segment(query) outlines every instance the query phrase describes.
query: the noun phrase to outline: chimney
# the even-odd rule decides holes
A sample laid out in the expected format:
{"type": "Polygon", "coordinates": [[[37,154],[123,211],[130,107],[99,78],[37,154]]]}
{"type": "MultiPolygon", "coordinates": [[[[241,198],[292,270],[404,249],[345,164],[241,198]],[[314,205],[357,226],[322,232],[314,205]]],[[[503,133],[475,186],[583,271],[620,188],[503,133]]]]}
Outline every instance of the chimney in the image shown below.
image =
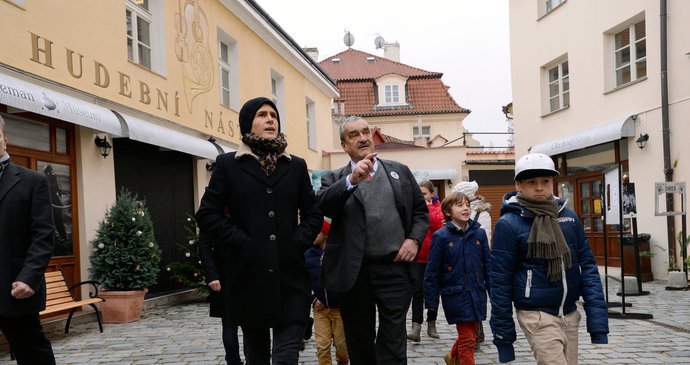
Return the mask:
{"type": "Polygon", "coordinates": [[[318,48],[314,47],[306,47],[302,49],[311,58],[316,62],[318,62],[319,53],[318,48]]]}
{"type": "Polygon", "coordinates": [[[385,43],[384,48],[384,57],[390,60],[397,61],[395,62],[400,62],[400,44],[397,42],[393,43],[385,43]]]}

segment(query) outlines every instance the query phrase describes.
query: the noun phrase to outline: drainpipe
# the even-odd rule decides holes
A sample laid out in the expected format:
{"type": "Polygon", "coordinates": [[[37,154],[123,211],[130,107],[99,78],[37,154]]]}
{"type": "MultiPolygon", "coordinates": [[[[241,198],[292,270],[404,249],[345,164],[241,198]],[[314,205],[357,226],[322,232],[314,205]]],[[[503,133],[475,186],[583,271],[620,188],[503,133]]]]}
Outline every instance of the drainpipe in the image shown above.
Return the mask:
{"type": "MultiPolygon", "coordinates": [[[[670,151],[670,143],[669,108],[668,85],[667,46],[667,0],[660,0],[660,56],[661,78],[661,98],[663,147],[664,169],[665,181],[669,182],[673,181],[673,169],[671,164],[670,151]]],[[[673,259],[675,263],[676,256],[675,235],[675,221],[674,216],[667,216],[667,234],[669,253],[669,260],[673,259]]],[[[674,207],[673,194],[666,194],[666,206],[668,211],[673,211],[674,207]]]]}

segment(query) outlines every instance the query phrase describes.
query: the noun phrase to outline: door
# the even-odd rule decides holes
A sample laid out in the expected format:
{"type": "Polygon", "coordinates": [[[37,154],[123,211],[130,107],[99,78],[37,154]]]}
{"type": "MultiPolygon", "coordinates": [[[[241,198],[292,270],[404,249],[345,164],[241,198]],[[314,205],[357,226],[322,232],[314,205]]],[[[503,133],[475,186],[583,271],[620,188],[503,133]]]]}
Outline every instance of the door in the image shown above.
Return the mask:
{"type": "MultiPolygon", "coordinates": [[[[74,153],[75,149],[75,132],[72,124],[28,113],[19,113],[2,115],[6,122],[5,133],[8,140],[8,152],[13,163],[39,172],[45,175],[48,180],[51,199],[53,221],[55,226],[55,249],[46,271],[62,271],[69,285],[82,281],[80,277],[79,250],[77,218],[76,187],[76,177],[74,153]]],[[[80,297],[80,292],[74,291],[75,296],[80,297]]]]}
{"type": "MultiPolygon", "coordinates": [[[[620,253],[618,247],[618,238],[614,235],[608,234],[608,240],[604,240],[604,228],[602,216],[602,177],[600,173],[593,174],[589,173],[575,179],[577,188],[575,193],[576,201],[575,209],[580,219],[594,256],[598,265],[604,265],[604,259],[607,254],[609,266],[620,266],[620,253]],[[606,241],[608,241],[608,247],[606,247],[606,241]]],[[[613,232],[609,228],[607,232],[613,232]]]]}

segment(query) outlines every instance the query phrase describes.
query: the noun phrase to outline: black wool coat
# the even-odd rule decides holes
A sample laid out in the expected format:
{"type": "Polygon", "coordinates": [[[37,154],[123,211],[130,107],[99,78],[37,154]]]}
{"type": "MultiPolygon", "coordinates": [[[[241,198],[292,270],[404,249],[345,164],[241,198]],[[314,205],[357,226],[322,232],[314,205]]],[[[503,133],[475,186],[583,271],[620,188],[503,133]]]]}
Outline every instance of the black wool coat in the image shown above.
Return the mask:
{"type": "Polygon", "coordinates": [[[236,158],[237,152],[218,155],[215,168],[196,215],[198,227],[212,238],[219,253],[228,259],[221,281],[224,304],[223,318],[234,324],[253,327],[271,327],[306,323],[310,307],[310,279],[303,254],[312,244],[321,227],[323,218],[318,209],[305,161],[297,156],[279,156],[275,172],[270,176],[265,175],[254,157],[247,155],[236,158]]]}
{"type": "Polygon", "coordinates": [[[54,230],[51,204],[47,180],[45,176],[37,172],[9,163],[0,180],[0,313],[4,316],[14,316],[38,313],[46,307],[46,289],[44,274],[54,248],[54,230]],[[23,282],[32,288],[36,293],[29,298],[18,300],[11,296],[11,284],[16,281],[23,282]]]}

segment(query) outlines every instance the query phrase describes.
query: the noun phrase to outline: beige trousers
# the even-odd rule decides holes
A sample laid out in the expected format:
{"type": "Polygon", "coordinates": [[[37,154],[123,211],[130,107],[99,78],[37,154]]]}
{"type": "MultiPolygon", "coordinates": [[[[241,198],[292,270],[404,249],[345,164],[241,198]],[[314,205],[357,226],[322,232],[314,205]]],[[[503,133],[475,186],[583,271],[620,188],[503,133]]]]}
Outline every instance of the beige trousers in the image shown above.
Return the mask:
{"type": "Polygon", "coordinates": [[[313,307],[314,325],[314,332],[316,344],[317,356],[319,365],[332,365],[331,350],[332,343],[336,349],[336,360],[339,362],[347,362],[349,358],[347,350],[343,324],[339,309],[330,309],[326,308],[321,310],[317,310],[313,307]]]}
{"type": "Polygon", "coordinates": [[[566,315],[565,319],[540,311],[533,311],[517,310],[517,317],[520,325],[531,348],[538,365],[578,365],[578,329],[581,318],[581,314],[576,310],[566,315]]]}

